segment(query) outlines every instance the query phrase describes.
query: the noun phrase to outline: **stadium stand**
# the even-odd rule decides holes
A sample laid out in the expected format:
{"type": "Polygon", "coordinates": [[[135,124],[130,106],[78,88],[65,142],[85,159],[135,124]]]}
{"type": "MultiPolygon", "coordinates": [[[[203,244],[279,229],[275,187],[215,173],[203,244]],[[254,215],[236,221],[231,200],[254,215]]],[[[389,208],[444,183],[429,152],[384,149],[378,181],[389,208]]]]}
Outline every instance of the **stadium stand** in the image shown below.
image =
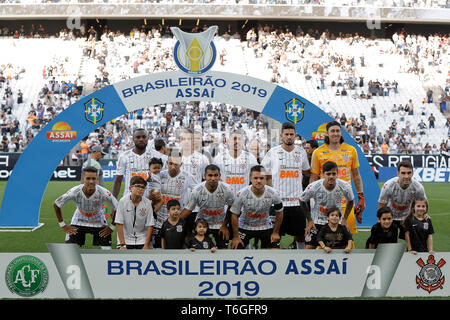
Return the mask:
{"type": "MultiPolygon", "coordinates": [[[[447,112],[449,105],[449,51],[448,34],[419,35],[400,30],[390,38],[370,38],[354,33],[333,33],[328,30],[302,30],[300,26],[295,30],[266,24],[253,27],[244,35],[223,32],[215,37],[219,58],[213,70],[230,70],[276,83],[298,93],[323,109],[339,121],[343,118],[346,129],[360,144],[365,153],[382,153],[381,146],[386,141],[390,152],[401,153],[423,153],[428,145],[426,152],[435,153],[448,152],[449,120],[447,112]],[[430,115],[434,116],[434,126],[430,126],[430,115]]],[[[125,32],[105,28],[101,35],[88,29],[83,38],[64,28],[55,36],[48,36],[41,25],[31,30],[2,28],[0,60],[0,95],[2,99],[2,150],[6,152],[11,141],[16,143],[15,151],[23,151],[29,141],[52,118],[84,95],[116,82],[149,73],[176,70],[172,55],[174,40],[167,26],[151,25],[131,28],[125,32]],[[3,130],[8,123],[15,123],[16,129],[3,130]],[[23,97],[22,103],[17,103],[19,91],[23,97]],[[10,61],[20,61],[20,65],[11,65],[10,61]]],[[[178,127],[187,126],[203,130],[204,140],[217,142],[236,127],[244,128],[249,134],[249,142],[256,138],[267,149],[271,142],[267,134],[268,120],[253,112],[236,106],[191,101],[184,104],[169,104],[162,106],[150,106],[141,111],[122,116],[86,138],[90,146],[102,144],[111,158],[130,146],[132,128],[144,126],[152,132],[153,137],[162,136],[170,143],[174,143],[178,127]]],[[[403,5],[444,6],[444,1],[405,1],[403,5]]],[[[365,1],[346,1],[358,6],[365,1]]],[[[386,1],[376,1],[375,4],[386,5],[386,1]]],[[[317,1],[322,4],[328,1],[317,1]]]]}

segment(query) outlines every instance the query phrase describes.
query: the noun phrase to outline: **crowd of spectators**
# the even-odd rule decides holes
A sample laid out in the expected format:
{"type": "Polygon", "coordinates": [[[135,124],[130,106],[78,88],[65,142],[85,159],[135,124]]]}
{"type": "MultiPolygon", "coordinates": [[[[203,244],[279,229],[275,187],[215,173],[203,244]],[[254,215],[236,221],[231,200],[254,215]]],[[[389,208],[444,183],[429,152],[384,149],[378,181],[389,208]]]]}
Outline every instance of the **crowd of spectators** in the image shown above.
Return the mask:
{"type": "MultiPolygon", "coordinates": [[[[355,64],[355,57],[341,54],[328,45],[333,39],[343,39],[349,46],[359,43],[374,47],[377,42],[357,34],[334,34],[328,30],[303,30],[299,26],[294,32],[287,27],[265,25],[250,30],[245,41],[249,48],[254,48],[255,56],[270,55],[267,66],[273,73],[273,82],[282,83],[287,80],[282,68],[295,63],[298,72],[305,77],[318,77],[323,80],[319,86],[334,86],[341,96],[342,90],[352,92],[365,86],[369,89],[356,95],[354,99],[370,99],[373,95],[384,96],[398,93],[404,84],[391,80],[365,79],[358,76],[357,66],[364,66],[364,59],[355,64]],[[332,70],[341,70],[337,74],[332,70]]],[[[82,141],[90,147],[101,145],[112,158],[131,146],[131,132],[134,127],[144,127],[150,131],[153,138],[162,137],[170,144],[175,142],[179,128],[188,127],[203,131],[204,145],[221,145],[229,132],[236,128],[243,128],[248,134],[248,144],[257,156],[261,156],[276,141],[276,135],[269,132],[267,119],[259,113],[236,106],[224,104],[197,102],[187,102],[153,106],[119,117],[92,133],[82,141]]],[[[83,37],[83,54],[87,60],[99,62],[95,75],[94,90],[137,75],[176,69],[171,54],[174,42],[169,27],[160,25],[135,27],[125,33],[105,26],[102,33],[83,25],[80,30],[63,30],[56,36],[67,41],[83,37]]],[[[328,114],[340,121],[350,135],[358,142],[364,153],[448,153],[449,121],[442,130],[442,145],[430,145],[426,141],[427,130],[434,127],[434,123],[427,114],[425,126],[413,128],[408,121],[393,124],[386,132],[381,132],[374,124],[380,117],[389,122],[387,113],[378,114],[375,102],[369,116],[361,113],[360,117],[347,119],[345,114],[328,114]]],[[[78,100],[83,93],[83,84],[80,78],[67,81],[59,81],[57,76],[64,72],[65,63],[63,59],[43,68],[43,76],[47,82],[42,89],[38,99],[32,103],[24,132],[9,130],[11,138],[16,144],[15,151],[21,151],[44,125],[60,112],[78,100]]],[[[421,73],[421,64],[435,69],[444,68],[441,63],[448,53],[448,35],[419,36],[402,33],[392,39],[394,50],[412,62],[409,68],[402,71],[421,73]]],[[[411,101],[405,101],[405,105],[393,105],[391,112],[408,115],[416,113],[422,116],[420,108],[415,108],[411,101]]],[[[8,123],[17,123],[3,114],[7,112],[2,103],[2,134],[8,130],[8,123]]],[[[216,39],[238,39],[237,35],[231,36],[231,30],[225,30],[216,39]]],[[[23,31],[24,37],[37,35],[44,37],[49,35],[23,31]]],[[[220,53],[223,64],[227,54],[225,50],[220,53]]],[[[443,96],[448,100],[448,84],[443,96]]],[[[8,148],[4,142],[3,151],[8,148]]],[[[39,27],[34,29],[45,31],[39,27]]]]}
{"type": "Polygon", "coordinates": [[[15,106],[23,106],[23,94],[20,89],[15,92],[12,90],[13,84],[27,72],[22,66],[14,65],[10,63],[0,65],[0,103],[1,107],[0,116],[0,122],[1,138],[0,151],[5,152],[10,152],[23,151],[27,143],[23,138],[20,128],[20,122],[14,114],[13,110],[15,106]]]}
{"type": "Polygon", "coordinates": [[[448,0],[74,0],[0,0],[0,3],[20,3],[24,4],[47,3],[130,3],[157,3],[162,4],[166,3],[170,4],[179,3],[189,3],[194,4],[198,3],[205,4],[228,4],[232,5],[237,4],[247,4],[294,5],[298,4],[303,5],[317,5],[340,6],[365,6],[369,5],[377,7],[397,7],[420,8],[446,8],[450,7],[450,4],[448,0]]]}

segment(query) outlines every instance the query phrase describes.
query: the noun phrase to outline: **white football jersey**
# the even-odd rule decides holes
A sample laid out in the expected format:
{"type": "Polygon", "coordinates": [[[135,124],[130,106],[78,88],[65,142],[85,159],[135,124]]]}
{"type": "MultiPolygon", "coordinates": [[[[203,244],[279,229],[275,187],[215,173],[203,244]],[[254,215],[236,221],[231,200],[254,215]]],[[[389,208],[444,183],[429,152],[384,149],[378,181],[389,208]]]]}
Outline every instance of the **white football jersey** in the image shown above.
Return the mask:
{"type": "Polygon", "coordinates": [[[117,165],[116,174],[122,176],[125,183],[124,187],[123,198],[130,193],[129,187],[131,178],[137,175],[142,177],[147,180],[149,169],[149,162],[152,157],[152,153],[147,151],[140,155],[134,153],[132,149],[123,152],[118,158],[117,165]]]}
{"type": "Polygon", "coordinates": [[[151,174],[149,179],[147,179],[147,183],[146,188],[144,193],[144,197],[148,197],[150,195],[151,191],[152,190],[156,192],[161,190],[161,182],[160,173],[156,174],[152,173],[151,174]]]}
{"type": "Polygon", "coordinates": [[[386,204],[392,211],[395,220],[403,221],[409,211],[411,206],[412,200],[422,197],[426,197],[424,188],[421,183],[413,178],[411,183],[408,188],[404,189],[401,188],[398,182],[398,177],[395,177],[388,180],[383,186],[381,190],[378,202],[382,204],[386,204]]]}
{"type": "Polygon", "coordinates": [[[96,190],[88,199],[82,190],[84,185],[82,184],[72,188],[55,200],[55,205],[61,208],[71,200],[75,203],[76,209],[71,220],[71,224],[80,226],[95,227],[101,227],[107,225],[105,215],[102,209],[102,204],[106,202],[111,206],[112,210],[116,210],[118,203],[116,199],[106,188],[96,185],[96,190]]]}
{"type": "Polygon", "coordinates": [[[160,171],[161,189],[161,195],[164,202],[161,208],[157,213],[157,218],[155,224],[155,228],[161,228],[163,222],[169,217],[167,209],[167,202],[172,199],[178,200],[180,203],[180,211],[184,208],[185,204],[187,201],[192,190],[198,184],[194,177],[189,173],[181,170],[177,176],[173,178],[169,175],[168,170],[160,171]]]}
{"type": "Polygon", "coordinates": [[[163,170],[167,169],[167,164],[168,156],[164,154],[163,154],[156,150],[152,148],[148,148],[147,146],[147,152],[151,154],[151,158],[157,158],[161,159],[163,164],[162,168],[163,170]]]}
{"type": "Polygon", "coordinates": [[[145,244],[148,228],[150,226],[154,226],[155,224],[151,202],[148,198],[143,197],[138,206],[134,205],[129,196],[122,198],[119,202],[115,218],[115,223],[122,224],[124,233],[125,243],[128,245],[140,245],[145,244]]]}
{"type": "MultiPolygon", "coordinates": [[[[269,186],[265,186],[265,191],[261,197],[256,197],[252,190],[251,189],[251,185],[242,189],[237,195],[230,211],[234,214],[239,215],[239,228],[247,230],[263,230],[270,229],[274,226],[270,217],[270,210],[272,205],[282,204],[282,201],[277,191],[273,188],[269,186]]],[[[282,209],[275,211],[279,213],[282,209]]]]}
{"type": "Polygon", "coordinates": [[[202,218],[208,222],[210,229],[220,229],[226,216],[226,209],[232,205],[234,200],[234,195],[225,183],[220,181],[215,191],[212,194],[205,186],[206,182],[203,182],[195,187],[190,196],[185,208],[192,211],[198,206],[198,213],[195,220],[202,218]]]}
{"type": "Polygon", "coordinates": [[[310,166],[306,152],[303,148],[296,145],[290,153],[286,151],[279,145],[269,150],[263,159],[261,163],[264,167],[272,176],[272,185],[280,194],[284,206],[299,206],[299,196],[303,190],[302,185],[302,171],[310,170],[310,166]]]}
{"type": "Polygon", "coordinates": [[[205,167],[210,164],[208,159],[206,156],[199,152],[196,151],[188,157],[182,156],[182,170],[188,172],[194,177],[196,181],[200,183],[203,179],[205,171],[205,167]]]}
{"type": "Polygon", "coordinates": [[[244,187],[248,186],[250,181],[249,174],[252,167],[258,164],[257,160],[254,155],[246,151],[241,151],[241,154],[236,158],[232,157],[228,151],[220,153],[214,158],[214,162],[220,169],[221,175],[221,179],[228,185],[235,196],[244,187]]]}
{"type": "Polygon", "coordinates": [[[307,203],[310,199],[314,199],[314,204],[311,210],[311,216],[315,224],[326,225],[328,222],[326,215],[327,209],[335,207],[341,209],[342,200],[344,197],[347,201],[353,201],[354,199],[353,191],[351,185],[345,181],[340,179],[336,179],[336,185],[332,191],[328,191],[323,184],[324,179],[320,179],[309,184],[300,196],[300,200],[307,203]]]}

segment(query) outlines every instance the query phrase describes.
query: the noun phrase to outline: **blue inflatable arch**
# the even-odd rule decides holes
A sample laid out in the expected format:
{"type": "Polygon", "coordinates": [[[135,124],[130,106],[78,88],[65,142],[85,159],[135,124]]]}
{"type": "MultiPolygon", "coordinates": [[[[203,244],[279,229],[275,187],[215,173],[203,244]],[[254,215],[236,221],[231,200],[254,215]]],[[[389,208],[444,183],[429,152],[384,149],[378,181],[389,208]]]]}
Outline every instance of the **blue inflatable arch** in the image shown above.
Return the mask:
{"type": "MultiPolygon", "coordinates": [[[[307,139],[311,138],[321,125],[332,120],[328,114],[301,96],[273,83],[235,73],[211,71],[202,76],[192,76],[178,71],[151,74],[123,81],[99,90],[83,98],[59,114],[40,131],[28,146],[17,162],[11,174],[3,196],[0,214],[0,228],[36,228],[39,224],[39,212],[44,193],[51,176],[63,157],[84,137],[106,123],[126,113],[160,104],[187,101],[210,101],[235,105],[255,110],[280,122],[290,121],[294,123],[299,134],[307,139]]],[[[363,226],[367,227],[376,223],[376,214],[379,192],[379,187],[374,174],[366,158],[352,138],[343,130],[345,141],[355,147],[358,153],[360,164],[360,172],[362,177],[366,199],[366,209],[363,215],[363,226]]],[[[67,191],[61,189],[61,194],[67,191]]]]}

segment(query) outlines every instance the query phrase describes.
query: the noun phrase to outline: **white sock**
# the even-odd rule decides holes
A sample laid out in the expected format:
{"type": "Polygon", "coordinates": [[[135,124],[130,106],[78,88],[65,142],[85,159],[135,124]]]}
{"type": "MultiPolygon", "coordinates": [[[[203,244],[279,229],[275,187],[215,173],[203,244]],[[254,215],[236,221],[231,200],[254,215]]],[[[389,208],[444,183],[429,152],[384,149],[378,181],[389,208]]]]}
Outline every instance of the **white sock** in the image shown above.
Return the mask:
{"type": "Polygon", "coordinates": [[[300,242],[296,241],[297,249],[305,249],[305,242],[300,242]]]}

